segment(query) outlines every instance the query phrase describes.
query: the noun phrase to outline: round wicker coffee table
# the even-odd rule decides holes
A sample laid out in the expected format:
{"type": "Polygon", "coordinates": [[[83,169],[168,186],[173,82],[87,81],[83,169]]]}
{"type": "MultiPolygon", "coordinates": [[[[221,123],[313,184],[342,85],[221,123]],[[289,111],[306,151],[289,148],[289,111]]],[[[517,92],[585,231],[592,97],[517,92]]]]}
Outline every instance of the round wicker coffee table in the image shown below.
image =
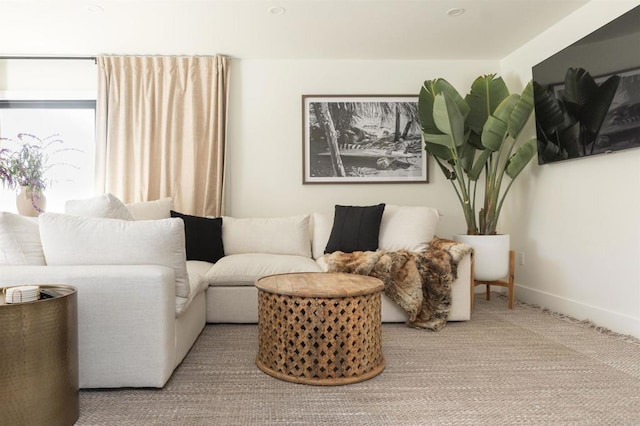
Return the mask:
{"type": "Polygon", "coordinates": [[[372,378],[382,372],[385,366],[381,345],[381,292],[384,286],[381,280],[367,276],[338,273],[293,273],[267,276],[257,280],[259,311],[259,346],[256,364],[264,372],[279,379],[299,383],[318,385],[340,385],[358,382],[372,378]]]}

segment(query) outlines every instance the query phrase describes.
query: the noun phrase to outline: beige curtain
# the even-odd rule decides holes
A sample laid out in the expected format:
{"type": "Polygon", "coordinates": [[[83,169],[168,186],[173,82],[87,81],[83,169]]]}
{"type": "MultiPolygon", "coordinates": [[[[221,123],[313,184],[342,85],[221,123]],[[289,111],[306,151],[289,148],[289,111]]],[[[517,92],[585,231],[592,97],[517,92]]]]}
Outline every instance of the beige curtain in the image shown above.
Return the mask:
{"type": "Polygon", "coordinates": [[[99,78],[97,112],[97,179],[99,192],[111,192],[127,203],[173,197],[176,210],[186,214],[221,216],[224,212],[224,180],[226,127],[228,96],[229,58],[221,56],[209,57],[156,57],[102,56],[98,58],[99,78]]]}

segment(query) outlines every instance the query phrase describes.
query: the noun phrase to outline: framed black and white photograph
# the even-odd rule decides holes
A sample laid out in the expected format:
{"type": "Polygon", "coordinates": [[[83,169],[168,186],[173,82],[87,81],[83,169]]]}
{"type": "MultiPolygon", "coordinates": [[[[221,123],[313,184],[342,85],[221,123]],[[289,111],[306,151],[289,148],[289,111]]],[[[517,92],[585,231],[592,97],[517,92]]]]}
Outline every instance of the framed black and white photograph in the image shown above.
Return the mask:
{"type": "Polygon", "coordinates": [[[418,117],[418,96],[396,95],[302,95],[303,115],[303,183],[424,183],[428,181],[427,164],[418,117]]]}

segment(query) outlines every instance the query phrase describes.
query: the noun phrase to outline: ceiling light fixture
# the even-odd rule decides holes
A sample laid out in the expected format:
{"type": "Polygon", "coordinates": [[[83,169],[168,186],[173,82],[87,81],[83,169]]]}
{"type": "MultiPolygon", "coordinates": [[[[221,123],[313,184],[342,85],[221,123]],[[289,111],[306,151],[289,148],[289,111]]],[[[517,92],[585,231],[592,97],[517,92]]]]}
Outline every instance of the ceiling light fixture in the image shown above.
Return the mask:
{"type": "Polygon", "coordinates": [[[88,12],[95,15],[101,14],[105,11],[104,10],[101,6],[93,4],[86,6],[87,13],[88,12]]]}
{"type": "Polygon", "coordinates": [[[446,11],[446,15],[450,17],[456,17],[462,15],[465,11],[465,9],[463,8],[452,8],[446,11]]]}
{"type": "Polygon", "coordinates": [[[283,7],[270,7],[268,10],[270,14],[277,15],[283,15],[286,11],[287,10],[283,7]]]}

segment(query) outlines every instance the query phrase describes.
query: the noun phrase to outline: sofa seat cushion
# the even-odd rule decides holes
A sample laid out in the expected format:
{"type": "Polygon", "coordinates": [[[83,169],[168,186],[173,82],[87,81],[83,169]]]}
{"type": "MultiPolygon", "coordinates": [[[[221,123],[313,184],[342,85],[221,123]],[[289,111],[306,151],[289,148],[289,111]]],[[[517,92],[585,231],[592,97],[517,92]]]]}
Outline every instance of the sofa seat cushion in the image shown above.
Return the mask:
{"type": "Polygon", "coordinates": [[[210,286],[253,286],[256,280],[261,277],[274,274],[297,272],[322,272],[319,266],[312,258],[293,255],[284,255],[261,253],[230,254],[221,259],[207,272],[206,277],[210,286]]]}
{"type": "Polygon", "coordinates": [[[206,275],[213,265],[212,263],[201,261],[186,261],[186,268],[188,273],[189,285],[190,289],[188,298],[176,296],[176,317],[181,316],[188,308],[195,297],[202,292],[208,287],[208,282],[206,278],[206,275]]]}

